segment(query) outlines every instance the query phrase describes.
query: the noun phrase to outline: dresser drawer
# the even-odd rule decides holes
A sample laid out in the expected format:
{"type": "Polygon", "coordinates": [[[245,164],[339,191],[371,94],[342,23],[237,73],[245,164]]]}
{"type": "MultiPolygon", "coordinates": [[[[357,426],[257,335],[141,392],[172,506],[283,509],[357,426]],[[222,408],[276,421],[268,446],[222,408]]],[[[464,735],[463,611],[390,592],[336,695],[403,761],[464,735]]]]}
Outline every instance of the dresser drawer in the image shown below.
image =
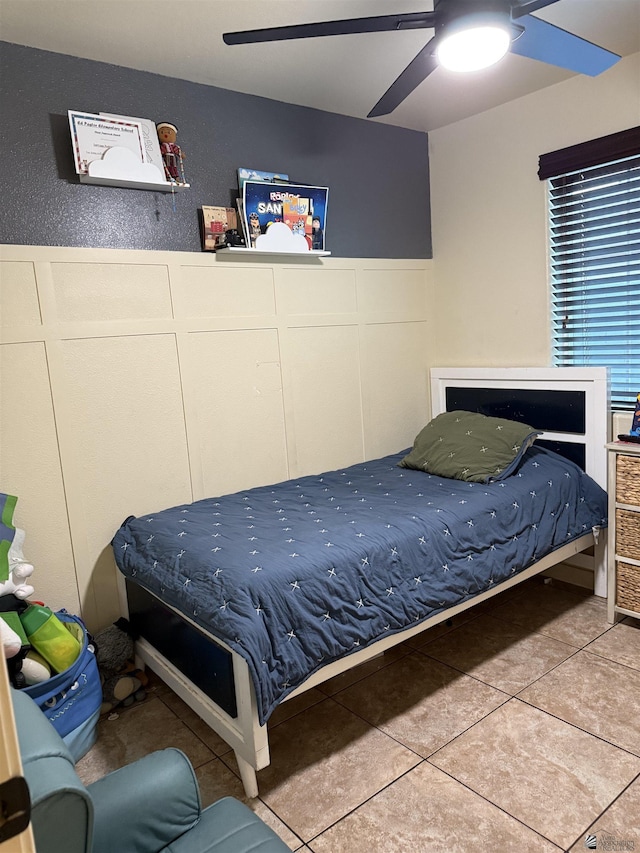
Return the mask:
{"type": "Polygon", "coordinates": [[[617,555],[635,560],[640,560],[640,512],[634,512],[621,509],[616,509],[616,535],[615,550],[617,555]]]}
{"type": "Polygon", "coordinates": [[[629,564],[622,561],[618,561],[616,567],[616,602],[617,606],[636,612],[640,612],[640,566],[629,564]]]}
{"type": "Polygon", "coordinates": [[[618,453],[616,465],[616,498],[617,502],[640,507],[640,456],[626,456],[618,453]]]}

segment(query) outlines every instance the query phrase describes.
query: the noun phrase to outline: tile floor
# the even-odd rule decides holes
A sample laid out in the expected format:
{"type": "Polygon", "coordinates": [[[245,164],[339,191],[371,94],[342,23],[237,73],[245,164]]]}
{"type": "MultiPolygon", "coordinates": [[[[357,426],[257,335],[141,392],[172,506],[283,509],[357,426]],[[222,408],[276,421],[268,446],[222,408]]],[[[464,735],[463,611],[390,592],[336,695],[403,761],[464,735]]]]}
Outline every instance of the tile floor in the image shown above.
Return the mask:
{"type": "MultiPolygon", "coordinates": [[[[538,579],[524,584],[464,614],[450,626],[441,625],[350,672],[283,704],[269,722],[272,764],[258,774],[260,797],[247,802],[283,839],[291,849],[319,853],[405,853],[474,851],[483,846],[498,852],[585,850],[586,834],[597,836],[597,849],[640,851],[640,621],[628,619],[611,626],[607,621],[605,601],[557,582],[545,584],[538,579]]],[[[147,700],[100,722],[98,742],[77,765],[85,783],[156,749],[174,745],[184,750],[197,770],[204,805],[228,794],[246,801],[232,751],[174,694],[152,675],[147,700]]]]}

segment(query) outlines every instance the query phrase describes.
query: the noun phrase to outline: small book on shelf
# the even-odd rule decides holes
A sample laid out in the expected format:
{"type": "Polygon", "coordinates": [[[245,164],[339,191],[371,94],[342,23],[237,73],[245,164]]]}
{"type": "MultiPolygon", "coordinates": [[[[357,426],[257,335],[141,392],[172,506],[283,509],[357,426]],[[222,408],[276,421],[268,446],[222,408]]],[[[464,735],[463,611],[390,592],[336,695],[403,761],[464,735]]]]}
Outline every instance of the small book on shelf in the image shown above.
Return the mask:
{"type": "Polygon", "coordinates": [[[312,222],[313,218],[311,212],[310,199],[295,195],[291,195],[282,199],[282,221],[289,227],[293,234],[299,234],[306,239],[310,250],[312,247],[312,222]]]}
{"type": "Polygon", "coordinates": [[[240,230],[246,246],[250,246],[250,242],[246,225],[244,213],[244,203],[242,197],[238,197],[236,200],[237,211],[238,215],[237,218],[240,230]]]}
{"type": "Polygon", "coordinates": [[[242,194],[244,182],[248,180],[255,181],[260,181],[272,183],[288,183],[289,178],[288,174],[257,170],[244,167],[239,167],[237,171],[238,177],[238,185],[240,193],[242,194]]]}
{"type": "Polygon", "coordinates": [[[233,229],[237,229],[237,217],[236,212],[233,207],[211,206],[203,206],[201,210],[201,226],[202,246],[204,251],[214,251],[224,245],[226,241],[225,235],[227,230],[233,229]]]}

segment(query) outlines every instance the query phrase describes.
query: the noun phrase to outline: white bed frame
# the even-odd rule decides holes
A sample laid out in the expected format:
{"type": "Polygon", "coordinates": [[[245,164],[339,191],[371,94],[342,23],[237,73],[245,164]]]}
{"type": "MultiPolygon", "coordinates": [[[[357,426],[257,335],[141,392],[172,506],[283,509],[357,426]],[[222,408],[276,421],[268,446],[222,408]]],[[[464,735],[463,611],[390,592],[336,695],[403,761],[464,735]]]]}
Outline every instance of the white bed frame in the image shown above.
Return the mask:
{"type": "MultiPolygon", "coordinates": [[[[607,486],[605,446],[609,438],[608,383],[606,368],[432,368],[431,373],[432,417],[446,410],[446,387],[582,391],[586,397],[586,429],[584,434],[546,432],[539,438],[586,445],[586,472],[606,490],[607,486]]],[[[255,695],[247,663],[242,657],[176,610],[179,616],[232,655],[237,711],[237,717],[233,718],[187,678],[144,638],[135,643],[138,665],[146,664],[195,711],[234,751],[247,798],[258,796],[257,771],[270,764],[267,725],[260,726],[255,695]]],[[[345,671],[357,666],[415,635],[531,577],[579,555],[583,565],[594,570],[594,590],[596,595],[606,597],[606,530],[596,538],[592,532],[563,547],[511,578],[470,600],[448,609],[407,630],[382,639],[356,653],[329,664],[310,677],[286,698],[289,699],[345,671]],[[592,557],[582,554],[592,549],[592,557]]],[[[118,572],[123,614],[129,616],[124,576],[118,572]]]]}

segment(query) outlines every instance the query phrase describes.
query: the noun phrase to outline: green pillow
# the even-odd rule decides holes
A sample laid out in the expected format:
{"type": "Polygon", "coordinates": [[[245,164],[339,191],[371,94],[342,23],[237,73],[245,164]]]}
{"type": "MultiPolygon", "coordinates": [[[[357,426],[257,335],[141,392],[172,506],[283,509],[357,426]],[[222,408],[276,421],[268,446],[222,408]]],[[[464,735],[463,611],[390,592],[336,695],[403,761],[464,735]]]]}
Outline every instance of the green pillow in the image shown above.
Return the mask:
{"type": "Polygon", "coordinates": [[[400,461],[399,466],[420,470],[443,477],[483,483],[504,479],[515,472],[524,454],[540,433],[527,424],[465,411],[454,411],[440,414],[426,425],[417,436],[411,452],[400,461]]]}

